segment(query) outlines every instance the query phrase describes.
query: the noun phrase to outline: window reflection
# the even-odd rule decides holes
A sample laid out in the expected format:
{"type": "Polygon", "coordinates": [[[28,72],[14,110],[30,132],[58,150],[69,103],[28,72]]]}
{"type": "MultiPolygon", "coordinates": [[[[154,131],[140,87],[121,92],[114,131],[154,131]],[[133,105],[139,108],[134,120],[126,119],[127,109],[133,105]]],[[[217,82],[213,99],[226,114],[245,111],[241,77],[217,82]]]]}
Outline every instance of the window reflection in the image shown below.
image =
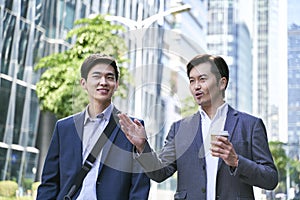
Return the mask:
{"type": "Polygon", "coordinates": [[[35,146],[36,135],[37,131],[38,122],[39,110],[38,98],[34,90],[32,90],[31,93],[30,110],[29,130],[28,137],[28,142],[27,146],[35,146]]]}
{"type": "Polygon", "coordinates": [[[30,179],[34,180],[36,171],[36,166],[38,157],[36,153],[28,152],[26,154],[25,163],[24,168],[25,166],[24,173],[25,174],[24,177],[26,179],[30,179]]]}
{"type": "Polygon", "coordinates": [[[1,96],[0,105],[0,141],[3,141],[4,136],[5,128],[7,117],[8,107],[10,95],[11,89],[11,82],[7,80],[3,79],[0,79],[0,86],[1,84],[0,91],[1,96]]]}
{"type": "Polygon", "coordinates": [[[7,74],[8,74],[9,70],[10,59],[11,55],[14,31],[15,29],[15,23],[16,21],[15,16],[10,15],[9,13],[5,11],[4,14],[4,19],[3,28],[4,26],[3,35],[3,47],[6,47],[2,49],[1,72],[7,74]]]}
{"type": "Polygon", "coordinates": [[[18,50],[19,50],[18,56],[19,70],[17,76],[17,78],[21,80],[23,79],[25,64],[26,57],[28,52],[26,51],[27,49],[29,34],[30,29],[30,25],[22,21],[20,21],[20,28],[21,26],[20,35],[19,46],[18,50]]]}
{"type": "Polygon", "coordinates": [[[15,106],[15,112],[13,136],[13,142],[14,144],[18,144],[19,140],[21,127],[23,112],[25,98],[26,88],[20,85],[17,85],[16,97],[15,106]]]}
{"type": "Polygon", "coordinates": [[[1,177],[3,177],[5,172],[5,165],[6,159],[7,149],[3,148],[0,147],[0,173],[1,177]]]}
{"type": "Polygon", "coordinates": [[[8,164],[8,168],[6,176],[6,179],[11,180],[18,180],[20,169],[21,160],[22,156],[22,152],[17,150],[12,150],[11,152],[10,159],[8,164]]]}
{"type": "Polygon", "coordinates": [[[12,10],[13,2],[13,0],[6,0],[4,6],[5,4],[5,8],[9,10],[12,10]]]}
{"type": "Polygon", "coordinates": [[[29,1],[27,0],[22,0],[21,3],[21,16],[24,18],[28,17],[27,16],[28,7],[29,1]]]}

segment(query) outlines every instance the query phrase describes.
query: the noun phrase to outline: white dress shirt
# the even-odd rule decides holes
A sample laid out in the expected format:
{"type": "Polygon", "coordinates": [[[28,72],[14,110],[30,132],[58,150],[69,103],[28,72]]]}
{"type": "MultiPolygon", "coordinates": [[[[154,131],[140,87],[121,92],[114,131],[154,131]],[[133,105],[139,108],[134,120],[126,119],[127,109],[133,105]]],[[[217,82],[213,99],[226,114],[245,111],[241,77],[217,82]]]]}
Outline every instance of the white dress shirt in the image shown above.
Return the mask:
{"type": "Polygon", "coordinates": [[[216,113],[212,120],[210,119],[203,109],[200,106],[199,111],[201,116],[202,128],[202,134],[204,146],[206,163],[207,181],[207,200],[211,200],[215,199],[216,187],[216,178],[217,174],[218,162],[219,158],[218,157],[214,157],[212,156],[210,151],[211,133],[224,130],[224,127],[227,115],[228,108],[228,104],[224,103],[218,108],[216,113]]]}
{"type": "MultiPolygon", "coordinates": [[[[83,164],[84,162],[94,146],[101,134],[103,132],[109,121],[109,119],[113,109],[113,104],[110,104],[103,112],[97,115],[97,118],[91,118],[88,112],[88,106],[86,109],[85,115],[84,126],[82,146],[82,150],[83,164]]],[[[98,155],[96,160],[94,163],[94,165],[88,173],[83,182],[82,188],[78,197],[77,196],[77,200],[97,200],[96,189],[96,183],[98,176],[98,170],[100,165],[100,161],[102,149],[99,155],[98,155]]]]}

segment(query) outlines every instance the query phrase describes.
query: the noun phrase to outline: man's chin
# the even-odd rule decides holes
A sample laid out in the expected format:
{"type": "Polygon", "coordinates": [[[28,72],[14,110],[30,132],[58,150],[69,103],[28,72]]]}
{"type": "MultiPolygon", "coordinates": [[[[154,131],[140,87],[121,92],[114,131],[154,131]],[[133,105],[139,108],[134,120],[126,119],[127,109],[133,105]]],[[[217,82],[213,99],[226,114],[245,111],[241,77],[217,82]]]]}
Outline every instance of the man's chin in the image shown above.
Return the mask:
{"type": "Polygon", "coordinates": [[[106,102],[110,102],[111,100],[111,96],[107,95],[102,95],[101,97],[97,97],[96,100],[99,102],[104,102],[102,103],[106,102]]]}

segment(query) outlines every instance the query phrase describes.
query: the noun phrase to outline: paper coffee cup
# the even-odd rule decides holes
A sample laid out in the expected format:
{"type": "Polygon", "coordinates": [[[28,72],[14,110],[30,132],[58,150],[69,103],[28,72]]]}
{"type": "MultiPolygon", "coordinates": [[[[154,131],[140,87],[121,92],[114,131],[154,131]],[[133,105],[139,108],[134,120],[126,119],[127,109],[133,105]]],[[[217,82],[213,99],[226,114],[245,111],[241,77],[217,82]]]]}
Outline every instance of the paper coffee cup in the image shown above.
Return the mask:
{"type": "Polygon", "coordinates": [[[228,135],[228,131],[215,131],[217,132],[212,132],[211,135],[211,142],[216,141],[218,136],[220,136],[227,137],[228,139],[229,133],[228,135]]]}

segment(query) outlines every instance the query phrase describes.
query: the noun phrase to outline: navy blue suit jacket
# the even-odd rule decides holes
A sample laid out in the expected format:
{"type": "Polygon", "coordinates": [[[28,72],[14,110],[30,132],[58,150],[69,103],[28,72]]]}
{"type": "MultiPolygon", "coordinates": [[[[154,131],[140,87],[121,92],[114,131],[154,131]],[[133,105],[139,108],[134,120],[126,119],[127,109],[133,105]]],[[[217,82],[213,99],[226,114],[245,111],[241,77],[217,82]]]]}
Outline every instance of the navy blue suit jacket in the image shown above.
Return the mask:
{"type": "MultiPolygon", "coordinates": [[[[127,139],[118,124],[113,131],[109,139],[104,146],[102,151],[101,160],[96,187],[97,199],[106,200],[147,200],[150,187],[150,180],[143,172],[139,164],[133,159],[132,152],[133,146],[127,139]]],[[[72,180],[80,170],[83,162],[82,153],[82,142],[83,126],[85,113],[84,111],[76,115],[59,120],[56,124],[51,143],[46,157],[43,171],[41,184],[38,189],[37,200],[47,200],[54,199],[61,200],[72,184],[72,180]]],[[[117,117],[115,108],[112,114],[117,117]]],[[[77,198],[79,191],[75,195],[73,199],[77,198]]]]}
{"type": "MultiPolygon", "coordinates": [[[[219,159],[216,188],[216,199],[227,200],[254,199],[253,186],[257,186],[264,189],[270,190],[275,188],[278,182],[278,174],[271,155],[268,145],[268,141],[265,127],[261,119],[252,116],[235,110],[229,106],[224,129],[229,132],[229,139],[233,145],[235,150],[239,157],[239,163],[235,174],[231,173],[230,169],[221,158],[219,159]]],[[[201,119],[200,112],[174,123],[171,128],[166,139],[166,143],[159,155],[152,151],[148,143],[146,143],[144,152],[136,158],[140,163],[149,177],[158,182],[163,181],[177,171],[177,190],[174,197],[177,200],[182,199],[195,200],[206,200],[207,182],[206,165],[202,134],[201,119]]]]}

